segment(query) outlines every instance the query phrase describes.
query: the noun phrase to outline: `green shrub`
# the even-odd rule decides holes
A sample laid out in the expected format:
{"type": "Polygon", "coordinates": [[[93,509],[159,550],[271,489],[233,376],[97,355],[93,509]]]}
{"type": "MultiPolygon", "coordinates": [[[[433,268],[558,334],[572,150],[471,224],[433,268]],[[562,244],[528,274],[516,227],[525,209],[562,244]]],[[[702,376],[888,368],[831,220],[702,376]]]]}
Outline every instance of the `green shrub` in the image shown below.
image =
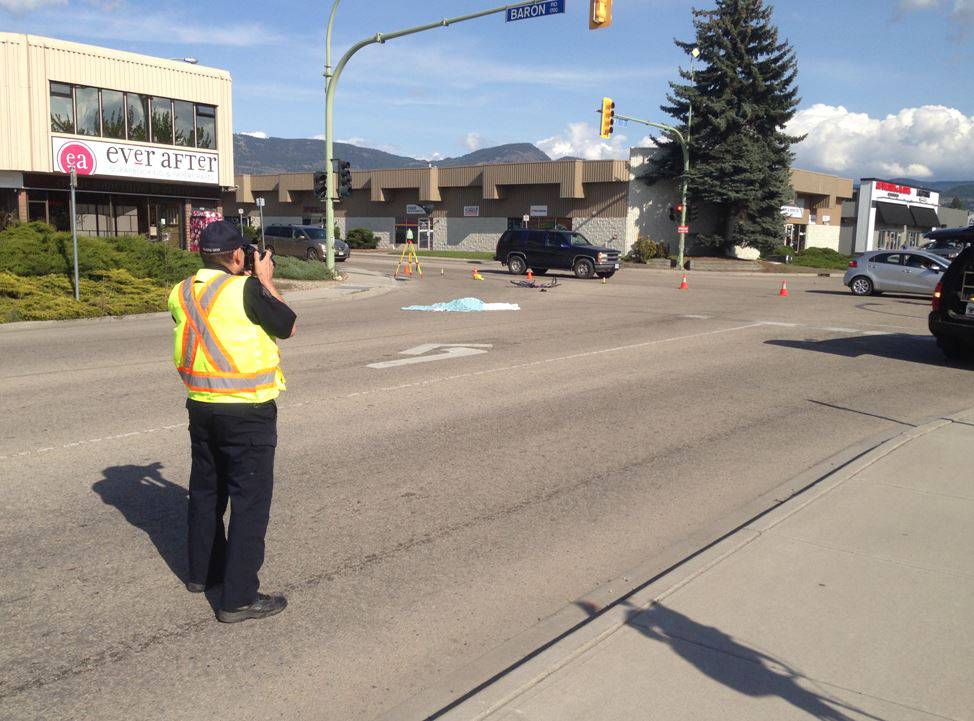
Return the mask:
{"type": "Polygon", "coordinates": [[[769,255],[782,257],[785,256],[795,256],[795,249],[790,246],[786,245],[779,245],[774,248],[769,255]]]}
{"type": "Polygon", "coordinates": [[[364,228],[354,228],[348,232],[345,240],[350,248],[371,249],[375,249],[378,245],[378,238],[371,230],[364,228]]]}
{"type": "Polygon", "coordinates": [[[640,237],[632,246],[628,255],[625,256],[624,260],[637,263],[647,263],[649,260],[657,258],[666,258],[668,255],[668,249],[666,244],[661,242],[656,242],[647,237],[640,237]]]}
{"type": "Polygon", "coordinates": [[[792,258],[792,264],[808,267],[835,269],[846,269],[852,256],[845,255],[831,249],[814,247],[808,248],[796,254],[792,258]]]}
{"type": "Polygon", "coordinates": [[[72,281],[65,275],[22,277],[0,271],[0,322],[11,322],[29,320],[52,320],[117,315],[165,310],[169,289],[146,279],[135,278],[124,269],[97,272],[95,279],[82,278],[80,285],[80,301],[75,301],[72,281]]]}
{"type": "Polygon", "coordinates": [[[279,256],[275,258],[276,265],[274,274],[276,278],[296,280],[329,280],[333,278],[324,262],[303,260],[298,258],[286,256],[279,256]]]}

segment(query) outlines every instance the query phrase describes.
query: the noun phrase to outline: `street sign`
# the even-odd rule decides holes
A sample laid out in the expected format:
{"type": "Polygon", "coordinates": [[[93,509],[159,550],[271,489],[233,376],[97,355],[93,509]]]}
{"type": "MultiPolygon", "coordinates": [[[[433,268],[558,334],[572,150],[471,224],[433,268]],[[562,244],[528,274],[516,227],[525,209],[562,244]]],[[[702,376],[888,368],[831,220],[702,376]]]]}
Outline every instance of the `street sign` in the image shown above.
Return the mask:
{"type": "Polygon", "coordinates": [[[261,208],[265,206],[265,198],[263,197],[257,196],[259,197],[255,198],[255,202],[257,207],[261,208]]]}
{"type": "Polygon", "coordinates": [[[506,22],[514,21],[557,14],[565,13],[565,0],[542,0],[511,8],[506,11],[506,22]]]}
{"type": "Polygon", "coordinates": [[[689,233],[689,226],[687,225],[681,225],[677,227],[677,232],[680,234],[685,234],[689,233]]]}
{"type": "Polygon", "coordinates": [[[406,211],[407,215],[425,215],[426,211],[421,205],[415,204],[406,204],[406,211]]]}

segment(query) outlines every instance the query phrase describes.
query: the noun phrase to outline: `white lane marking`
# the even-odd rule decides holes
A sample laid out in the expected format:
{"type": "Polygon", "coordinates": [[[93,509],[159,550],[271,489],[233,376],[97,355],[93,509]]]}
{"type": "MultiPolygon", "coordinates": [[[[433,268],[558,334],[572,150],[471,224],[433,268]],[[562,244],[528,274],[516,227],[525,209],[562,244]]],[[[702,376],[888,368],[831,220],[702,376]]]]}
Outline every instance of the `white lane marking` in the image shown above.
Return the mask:
{"type": "Polygon", "coordinates": [[[690,314],[686,315],[682,316],[685,318],[692,319],[709,319],[713,316],[702,315],[698,315],[690,314]]]}
{"type": "MultiPolygon", "coordinates": [[[[525,368],[574,359],[688,340],[769,325],[793,325],[759,321],[744,325],[675,337],[652,340],[640,343],[539,360],[524,363],[396,385],[375,388],[339,395],[285,404],[283,410],[327,402],[339,401],[361,396],[432,385],[450,381],[525,368]]],[[[62,450],[90,444],[99,443],[172,430],[179,428],[186,428],[186,421],[179,423],[143,430],[114,435],[101,438],[72,442],[49,448],[53,450],[62,450]]],[[[0,456],[0,460],[7,460],[48,452],[48,448],[23,451],[0,456]]],[[[869,335],[889,335],[881,332],[864,331],[869,335]]]]}
{"type": "Polygon", "coordinates": [[[429,343],[399,352],[403,355],[412,356],[405,358],[368,364],[368,368],[381,369],[455,358],[482,354],[494,346],[490,344],[457,344],[429,343]],[[444,349],[439,353],[432,355],[422,355],[436,349],[444,349]]]}

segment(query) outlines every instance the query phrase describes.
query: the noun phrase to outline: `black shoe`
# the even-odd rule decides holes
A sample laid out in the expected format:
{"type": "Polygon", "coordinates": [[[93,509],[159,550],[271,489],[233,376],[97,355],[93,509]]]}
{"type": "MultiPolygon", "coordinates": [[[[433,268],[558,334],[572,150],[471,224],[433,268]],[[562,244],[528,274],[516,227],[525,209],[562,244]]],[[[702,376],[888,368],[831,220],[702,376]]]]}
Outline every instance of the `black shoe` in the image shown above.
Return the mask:
{"type": "Polygon", "coordinates": [[[233,623],[251,619],[259,619],[275,615],[286,609],[287,601],[283,595],[270,595],[258,594],[257,600],[249,605],[233,609],[220,609],[217,613],[218,620],[224,623],[233,623]]]}

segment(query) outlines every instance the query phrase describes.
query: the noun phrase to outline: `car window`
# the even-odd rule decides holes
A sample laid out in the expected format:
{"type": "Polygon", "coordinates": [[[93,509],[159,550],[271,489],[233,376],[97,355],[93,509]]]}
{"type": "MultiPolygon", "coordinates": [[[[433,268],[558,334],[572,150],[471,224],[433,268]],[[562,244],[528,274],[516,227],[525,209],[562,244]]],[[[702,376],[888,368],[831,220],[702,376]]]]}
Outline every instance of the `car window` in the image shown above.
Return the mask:
{"type": "Polygon", "coordinates": [[[938,262],[937,260],[916,254],[910,254],[907,258],[907,266],[926,269],[942,269],[946,267],[946,264],[938,262]]]}
{"type": "Polygon", "coordinates": [[[304,230],[300,229],[293,229],[294,237],[298,239],[305,239],[308,237],[304,230]]]}
{"type": "Polygon", "coordinates": [[[901,264],[902,253],[894,253],[892,254],[880,254],[872,258],[870,261],[876,263],[901,264]]]}
{"type": "Polygon", "coordinates": [[[275,236],[275,237],[279,235],[278,230],[280,229],[276,226],[268,226],[264,232],[265,237],[268,236],[275,236]]]}
{"type": "Polygon", "coordinates": [[[569,239],[564,233],[556,232],[548,232],[547,235],[546,244],[550,247],[554,247],[558,248],[562,247],[566,247],[570,244],[569,239]]]}

